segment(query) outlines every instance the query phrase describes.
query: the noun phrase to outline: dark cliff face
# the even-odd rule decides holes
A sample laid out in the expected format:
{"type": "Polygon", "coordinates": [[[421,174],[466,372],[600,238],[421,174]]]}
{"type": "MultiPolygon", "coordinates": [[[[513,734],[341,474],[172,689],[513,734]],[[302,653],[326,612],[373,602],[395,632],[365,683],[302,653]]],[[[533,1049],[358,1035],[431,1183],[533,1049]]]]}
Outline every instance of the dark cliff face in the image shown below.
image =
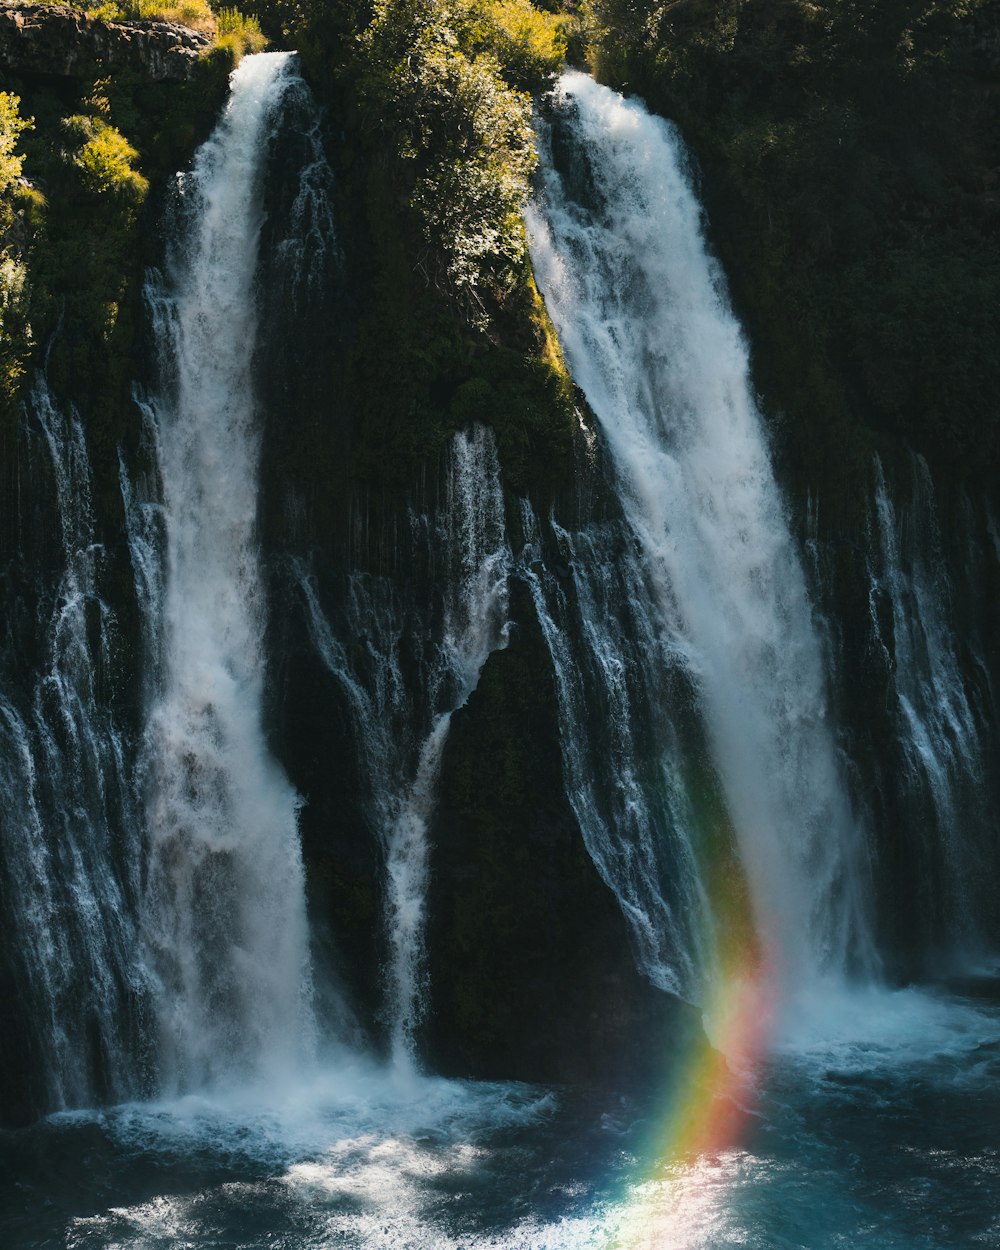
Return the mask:
{"type": "Polygon", "coordinates": [[[962,944],[963,913],[978,916],[978,942],[997,942],[997,909],[946,866],[963,842],[988,881],[996,871],[995,769],[977,759],[996,759],[1000,670],[995,623],[998,553],[991,529],[998,504],[1000,279],[996,256],[1000,211],[994,188],[1000,95],[995,48],[1000,10],[993,0],[968,5],[782,0],[685,1],[659,9],[593,0],[590,53],[598,76],[678,122],[691,149],[713,247],[721,259],[745,327],[778,470],[812,573],[812,596],[826,624],[831,664],[831,694],[858,809],[872,830],[881,944],[889,973],[904,980],[946,965],[962,944]],[[876,501],[880,474],[896,553],[890,552],[876,501]]]}
{"type": "Polygon", "coordinates": [[[98,66],[106,72],[133,71],[153,82],[191,80],[197,75],[199,59],[212,43],[210,36],[177,24],[151,21],[131,22],[111,22],[89,17],[79,10],[61,5],[35,5],[23,8],[7,3],[0,5],[0,67],[17,74],[40,74],[52,77],[78,78],[93,74],[98,66]]]}
{"type": "Polygon", "coordinates": [[[456,713],[442,766],[438,807],[432,830],[428,949],[432,973],[425,1041],[429,1066],[448,1075],[550,1082],[604,1083],[620,1088],[662,1076],[665,1056],[697,1027],[697,1012],[652,986],[637,970],[622,911],[590,859],[566,794],[550,659],[527,587],[515,579],[511,600],[512,636],[507,648],[491,656],[467,705],[456,713]]]}
{"type": "MultiPolygon", "coordinates": [[[[607,506],[606,488],[587,456],[559,374],[546,359],[531,287],[497,313],[489,337],[469,327],[459,309],[414,270],[405,214],[386,215],[385,196],[397,196],[391,165],[331,109],[322,128],[333,177],[334,242],[321,256],[286,249],[304,152],[294,117],[275,145],[260,285],[263,338],[260,354],[264,432],[261,523],[272,591],[270,604],[272,743],[305,803],[299,815],[317,960],[336,966],[340,992],[376,1050],[386,1045],[385,815],[372,767],[410,778],[437,704],[426,668],[442,629],[447,573],[438,547],[449,439],[473,421],[495,428],[512,543],[520,543],[516,493],[531,492],[540,511],[558,500],[569,518],[582,522],[607,506]],[[386,719],[393,747],[374,762],[347,685],[348,674],[386,719]],[[321,614],[337,642],[338,678],[319,654],[311,612],[321,614]],[[378,701],[388,662],[404,688],[389,702],[378,701]],[[307,292],[300,278],[323,276],[307,292]],[[386,632],[365,610],[391,622],[386,632]]],[[[422,1062],[449,1075],[553,1081],[638,1080],[691,1021],[685,1008],[638,974],[624,917],[587,852],[564,791],[552,668],[529,594],[514,578],[511,585],[512,640],[487,660],[474,694],[452,717],[430,822],[430,888],[427,903],[426,1026],[417,1037],[422,1062]]]]}

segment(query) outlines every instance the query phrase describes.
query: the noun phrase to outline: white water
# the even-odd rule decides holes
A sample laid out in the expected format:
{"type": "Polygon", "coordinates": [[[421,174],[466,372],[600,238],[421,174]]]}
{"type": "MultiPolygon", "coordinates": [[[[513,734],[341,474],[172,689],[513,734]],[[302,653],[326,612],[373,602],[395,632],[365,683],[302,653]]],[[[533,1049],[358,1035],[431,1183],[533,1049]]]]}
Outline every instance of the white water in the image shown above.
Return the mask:
{"type": "Polygon", "coordinates": [[[598,417],[615,463],[623,506],[642,548],[655,592],[664,645],[690,675],[697,688],[752,894],[756,923],[771,967],[787,982],[806,982],[822,972],[875,965],[870,935],[868,867],[864,840],[846,796],[827,715],[823,659],[800,565],[769,463],[766,441],[750,386],[746,343],[726,299],[722,278],[702,239],[700,209],[689,183],[682,144],[671,126],[577,72],[560,81],[556,97],[560,143],[569,146],[572,171],[563,176],[548,157],[542,191],[528,218],[531,253],[540,284],[575,376],[598,417]]]}
{"type": "Polygon", "coordinates": [[[38,624],[44,665],[25,708],[0,693],[0,797],[4,867],[0,884],[28,984],[20,1009],[31,1016],[50,1106],[78,1106],[99,1097],[124,1097],[134,1093],[139,1077],[131,1012],[144,994],[143,973],[132,958],[136,940],[134,913],[139,874],[137,801],[126,768],[127,743],[109,708],[107,684],[116,666],[111,654],[119,644],[116,620],[99,593],[105,553],[95,539],[91,470],[82,423],[76,411],[60,409],[40,375],[26,406],[28,437],[52,476],[62,564],[54,595],[42,594],[38,624]]]}
{"type": "Polygon", "coordinates": [[[401,594],[388,580],[359,574],[351,578],[343,628],[348,639],[365,639],[364,674],[324,614],[311,579],[300,579],[314,646],[347,698],[363,763],[371,823],[386,855],[385,929],[389,952],[385,972],[385,1013],[393,1062],[399,1070],[416,1070],[415,1033],[423,1014],[425,982],[424,941],[428,879],[428,824],[433,813],[438,775],[454,712],[469,699],[489,653],[507,644],[507,584],[511,564],[495,440],[484,426],[455,434],[450,447],[443,507],[426,517],[411,516],[410,563],[430,559],[443,594],[439,615],[432,611],[426,584],[401,594]],[[415,670],[408,673],[404,645],[419,652],[415,670]]]}
{"type": "MultiPolygon", "coordinates": [[[[882,651],[895,692],[899,741],[905,766],[904,807],[910,815],[909,837],[927,875],[933,875],[926,906],[941,909],[941,924],[954,953],[975,954],[985,945],[981,924],[990,918],[996,902],[993,878],[996,865],[990,792],[982,743],[988,732],[977,718],[963,675],[955,616],[955,593],[941,543],[934,490],[927,463],[914,457],[910,504],[899,512],[894,509],[881,464],[877,461],[869,566],[871,618],[874,641],[882,651]],[[888,629],[883,636],[877,609],[880,599],[888,603],[888,629]]],[[[959,534],[957,546],[972,549],[972,536],[959,534]]],[[[966,571],[968,593],[974,602],[976,580],[966,571]]],[[[988,672],[984,659],[972,651],[979,672],[988,672]]],[[[973,649],[976,641],[968,636],[965,644],[973,649]]]]}
{"type": "MultiPolygon", "coordinates": [[[[994,1005],[939,999],[910,990],[888,995],[874,990],[831,1005],[820,1026],[774,1060],[744,1092],[752,1099],[747,1139],[697,1157],[660,1157],[672,1126],[668,1109],[654,1105],[644,1127],[629,1106],[576,1113],[533,1087],[406,1078],[354,1061],[325,1076],[259,1091],[54,1117],[42,1138],[92,1151],[105,1188],[62,1225],[69,1250],[174,1250],[176,1246],[279,1247],[288,1250],[576,1250],[719,1250],[724,1246],[841,1250],[845,1245],[892,1250],[944,1250],[996,1243],[998,1172],[990,1112],[996,1105],[992,1078],[1000,1048],[1000,1020],[994,1005]]],[[[58,1228],[58,1216],[38,1219],[39,1229],[58,1228]]]]}
{"type": "Polygon", "coordinates": [[[265,606],[256,533],[259,425],[250,370],[257,336],[254,289],[262,214],[262,178],[269,139],[283,96],[298,79],[290,53],[246,57],[235,71],[225,115],[180,182],[181,218],[164,280],[151,288],[150,299],[162,354],[160,395],[151,402],[162,483],[166,552],[159,687],[148,718],[146,752],[148,796],[149,866],[144,918],[156,978],[163,1069],[168,1087],[188,1089],[210,1082],[266,1076],[299,1063],[312,1049],[311,994],[303,873],[297,826],[297,797],[268,749],[263,727],[265,606]]]}
{"type": "Polygon", "coordinates": [[[553,664],[565,785],[589,853],[606,884],[612,889],[629,924],[638,965],[657,987],[696,1001],[711,971],[713,920],[693,848],[697,842],[697,818],[685,781],[685,747],[670,717],[671,683],[656,617],[656,607],[633,539],[621,524],[605,524],[572,534],[551,521],[549,525],[569,574],[565,587],[544,560],[541,528],[527,500],[520,501],[525,542],[520,571],[528,584],[553,664]]]}

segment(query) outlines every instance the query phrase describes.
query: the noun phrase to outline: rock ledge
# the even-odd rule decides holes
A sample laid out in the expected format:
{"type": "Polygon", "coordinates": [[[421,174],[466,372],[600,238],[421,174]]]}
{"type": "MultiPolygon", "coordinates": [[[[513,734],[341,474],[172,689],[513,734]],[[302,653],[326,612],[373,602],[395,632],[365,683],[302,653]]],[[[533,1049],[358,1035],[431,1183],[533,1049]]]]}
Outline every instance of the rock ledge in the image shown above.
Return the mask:
{"type": "Polygon", "coordinates": [[[23,6],[0,3],[0,69],[12,72],[76,78],[92,74],[97,65],[139,71],[155,81],[184,81],[193,77],[200,55],[213,44],[210,36],[181,25],[154,21],[104,22],[66,5],[41,5],[23,6]]]}

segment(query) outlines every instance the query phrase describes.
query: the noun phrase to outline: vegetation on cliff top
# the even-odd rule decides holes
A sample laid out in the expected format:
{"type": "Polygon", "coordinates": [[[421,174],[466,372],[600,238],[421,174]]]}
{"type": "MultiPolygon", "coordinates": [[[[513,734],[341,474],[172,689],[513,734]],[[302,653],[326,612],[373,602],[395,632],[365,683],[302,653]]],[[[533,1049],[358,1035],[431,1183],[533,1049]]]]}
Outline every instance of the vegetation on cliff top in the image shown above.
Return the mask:
{"type": "Polygon", "coordinates": [[[300,49],[307,74],[337,120],[339,141],[330,147],[337,167],[338,225],[354,315],[345,331],[350,340],[331,368],[337,393],[352,422],[352,471],[358,481],[397,488],[413,480],[421,462],[437,453],[454,427],[478,419],[495,425],[509,484],[524,487],[533,474],[553,480],[570,461],[573,433],[572,389],[551,340],[544,310],[533,287],[522,218],[536,161],[529,91],[544,89],[561,65],[565,47],[561,19],[522,0],[347,0],[341,5],[305,0],[300,5],[274,5],[262,25],[272,32],[279,20],[289,42],[300,49]]]}
{"type": "Polygon", "coordinates": [[[19,214],[25,211],[23,189],[20,185],[24,157],[18,149],[22,134],[32,124],[19,113],[20,98],[7,92],[0,92],[0,408],[17,394],[31,343],[30,328],[26,319],[26,270],[21,249],[11,235],[19,214]]]}
{"type": "Polygon", "coordinates": [[[198,75],[189,82],[153,82],[140,72],[107,69],[81,58],[76,75],[59,79],[12,70],[0,99],[0,439],[9,473],[14,475],[23,429],[21,409],[33,368],[44,359],[49,380],[59,397],[85,413],[95,469],[99,514],[113,522],[121,507],[117,486],[118,447],[134,434],[133,382],[140,374],[141,280],[144,266],[155,259],[154,231],[142,229],[143,220],[156,221],[157,209],[147,218],[150,191],[187,163],[195,144],[213,122],[224,96],[232,57],[224,51],[200,62],[198,75]]]}
{"type": "Polygon", "coordinates": [[[370,22],[359,32],[357,53],[343,70],[356,98],[362,128],[383,135],[398,161],[411,208],[420,220],[424,245],[416,262],[427,278],[460,299],[470,319],[484,320],[483,300],[488,292],[498,299],[521,280],[525,250],[522,214],[536,160],[528,88],[543,85],[560,66],[565,49],[557,19],[535,10],[527,0],[467,0],[451,6],[431,0],[377,0],[370,22]]]}
{"type": "Polygon", "coordinates": [[[245,13],[238,7],[220,7],[211,0],[68,0],[72,7],[83,9],[88,17],[107,22],[155,21],[185,26],[213,37],[212,51],[220,48],[236,63],[243,55],[263,51],[269,42],[262,32],[259,19],[252,13],[245,13]]]}

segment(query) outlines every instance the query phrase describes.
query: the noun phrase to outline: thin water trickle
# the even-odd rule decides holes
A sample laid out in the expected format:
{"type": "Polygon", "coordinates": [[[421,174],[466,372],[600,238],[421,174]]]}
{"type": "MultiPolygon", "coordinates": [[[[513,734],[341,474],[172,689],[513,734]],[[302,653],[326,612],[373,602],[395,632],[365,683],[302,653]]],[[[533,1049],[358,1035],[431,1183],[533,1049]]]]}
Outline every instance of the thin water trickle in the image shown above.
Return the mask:
{"type": "Polygon", "coordinates": [[[659,989],[697,1000],[711,971],[714,921],[694,850],[700,814],[686,781],[693,768],[690,752],[670,712],[679,690],[657,618],[655,601],[633,538],[622,523],[607,523],[572,534],[551,520],[547,525],[568,575],[560,579],[543,557],[542,528],[527,500],[520,502],[525,545],[518,571],[528,584],[553,665],[566,789],[590,856],[617,899],[630,928],[637,964],[659,989]]]}
{"type": "Polygon", "coordinates": [[[136,1045],[137,1015],[147,991],[143,966],[134,959],[137,942],[136,907],[140,866],[138,803],[128,764],[133,746],[110,706],[101,680],[114,670],[112,654],[119,644],[118,624],[100,592],[106,553],[96,541],[92,475],[83,424],[77,411],[59,406],[41,375],[25,407],[29,444],[51,474],[62,564],[52,592],[40,582],[38,630],[43,665],[24,704],[0,693],[0,797],[4,859],[0,888],[17,941],[11,951],[25,978],[18,1009],[32,1042],[46,1106],[83,1106],[100,1098],[133,1096],[141,1085],[142,1061],[136,1045]]]}
{"type": "MultiPolygon", "coordinates": [[[[994,908],[993,874],[998,866],[987,765],[982,746],[989,736],[976,711],[963,673],[955,617],[955,590],[944,553],[934,489],[927,464],[918,457],[913,458],[909,505],[896,512],[881,463],[876,460],[868,562],[872,639],[882,654],[896,701],[895,723],[905,777],[902,803],[913,848],[923,870],[920,888],[928,894],[913,923],[938,911],[937,931],[926,936],[942,955],[973,957],[988,946],[994,908]],[[887,607],[885,630],[880,621],[880,605],[887,607]]],[[[984,659],[972,650],[977,670],[986,671],[984,659]]],[[[967,548],[969,535],[951,535],[967,548]]]]}
{"type": "Polygon", "coordinates": [[[423,1014],[425,981],[424,940],[428,878],[428,826],[433,810],[442,756],[454,713],[472,693],[489,653],[507,644],[507,583],[511,564],[497,454],[493,432],[478,425],[451,439],[442,504],[427,517],[411,516],[411,561],[429,545],[437,570],[437,587],[412,590],[366,574],[352,575],[337,630],[325,616],[312,581],[304,571],[300,581],[313,642],[320,657],[345,694],[362,763],[369,821],[385,853],[385,928],[389,954],[385,974],[385,1014],[393,1063],[401,1070],[416,1071],[415,1033],[423,1014]],[[366,640],[361,664],[339,635],[366,640]],[[405,671],[404,644],[419,655],[415,674],[405,671]]]}

